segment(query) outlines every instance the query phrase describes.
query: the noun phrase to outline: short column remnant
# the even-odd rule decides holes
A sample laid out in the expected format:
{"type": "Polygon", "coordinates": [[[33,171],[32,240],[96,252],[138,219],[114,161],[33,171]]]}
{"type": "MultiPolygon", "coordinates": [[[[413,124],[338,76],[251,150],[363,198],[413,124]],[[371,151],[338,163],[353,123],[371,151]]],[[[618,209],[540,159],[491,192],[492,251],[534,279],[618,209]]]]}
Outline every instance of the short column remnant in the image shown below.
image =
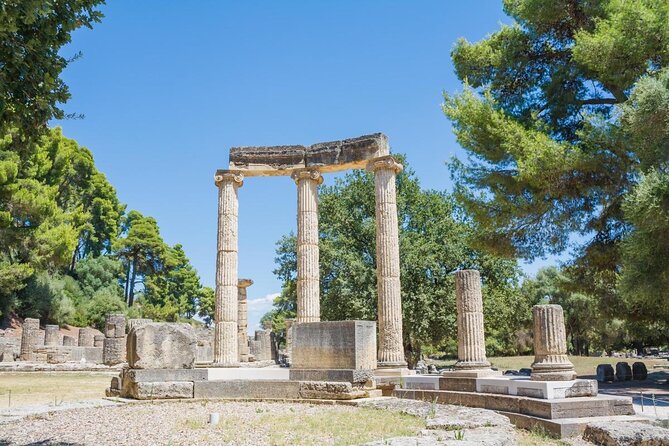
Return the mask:
{"type": "Polygon", "coordinates": [[[289,367],[292,363],[292,348],[293,332],[293,328],[295,319],[285,319],[285,330],[286,328],[285,341],[284,361],[289,367]]]}
{"type": "Polygon", "coordinates": [[[647,367],[646,367],[645,363],[638,361],[639,362],[634,362],[632,366],[632,374],[633,380],[646,380],[648,375],[647,367]]]}
{"type": "Polygon", "coordinates": [[[318,187],[323,181],[322,175],[315,169],[295,170],[291,176],[297,184],[297,276],[297,322],[320,322],[319,242],[318,219],[318,187]]]}
{"type": "Polygon", "coordinates": [[[94,338],[94,345],[92,346],[96,347],[101,348],[99,347],[104,347],[105,336],[103,335],[95,335],[94,338]]]}
{"type": "Polygon", "coordinates": [[[59,346],[60,344],[59,332],[60,328],[58,325],[45,325],[45,337],[44,346],[59,346]]]}
{"type": "Polygon", "coordinates": [[[632,380],[632,370],[630,366],[627,362],[618,362],[616,365],[616,381],[627,381],[632,380]]]}
{"type": "Polygon", "coordinates": [[[375,178],[376,216],[376,247],[379,341],[378,350],[378,368],[405,368],[407,364],[404,357],[402,326],[402,311],[400,275],[398,221],[396,194],[396,176],[404,167],[391,156],[383,156],[369,161],[368,169],[374,172],[375,178]]]}
{"type": "Polygon", "coordinates": [[[615,378],[614,370],[611,364],[599,364],[596,369],[597,381],[601,383],[613,382],[615,378]]]}
{"type": "Polygon", "coordinates": [[[106,317],[103,350],[103,363],[110,366],[120,364],[126,361],[126,333],[125,335],[126,319],[124,314],[110,314],[106,317]]]}
{"type": "Polygon", "coordinates": [[[462,270],[455,272],[457,319],[458,349],[458,360],[454,367],[457,372],[469,372],[469,376],[481,376],[490,375],[492,371],[491,366],[486,357],[484,328],[483,305],[480,274],[478,270],[462,270]]]}
{"type": "Polygon", "coordinates": [[[252,279],[238,279],[238,340],[239,362],[248,362],[250,352],[249,348],[247,331],[248,329],[248,313],[247,288],[253,284],[252,279]]]}
{"type": "Polygon", "coordinates": [[[72,347],[77,346],[77,339],[76,339],[73,337],[68,335],[64,335],[63,338],[63,346],[70,346],[72,347]]]}
{"type": "Polygon", "coordinates": [[[208,373],[206,369],[194,369],[197,338],[191,326],[187,324],[173,323],[149,323],[131,330],[128,336],[128,366],[123,369],[119,378],[112,379],[111,385],[107,392],[107,396],[119,396],[128,398],[143,399],[193,398],[194,381],[206,381],[208,373]]]}
{"type": "Polygon", "coordinates": [[[39,346],[40,328],[40,323],[39,319],[33,318],[26,318],[23,323],[22,332],[20,354],[20,359],[24,361],[30,361],[34,359],[34,349],[39,346]]]}
{"type": "Polygon", "coordinates": [[[78,339],[78,347],[94,347],[94,338],[96,334],[96,330],[90,327],[79,328],[78,339]]]}
{"type": "Polygon", "coordinates": [[[214,367],[235,367],[239,365],[238,342],[237,338],[238,332],[238,296],[238,189],[243,183],[243,175],[237,171],[222,170],[217,172],[215,179],[215,183],[218,188],[218,221],[215,308],[214,367]]]}
{"type": "Polygon", "coordinates": [[[532,366],[531,379],[535,381],[568,381],[576,378],[574,366],[567,356],[566,336],[563,310],[561,305],[534,305],[533,310],[534,332],[534,347],[535,357],[532,366]]]}

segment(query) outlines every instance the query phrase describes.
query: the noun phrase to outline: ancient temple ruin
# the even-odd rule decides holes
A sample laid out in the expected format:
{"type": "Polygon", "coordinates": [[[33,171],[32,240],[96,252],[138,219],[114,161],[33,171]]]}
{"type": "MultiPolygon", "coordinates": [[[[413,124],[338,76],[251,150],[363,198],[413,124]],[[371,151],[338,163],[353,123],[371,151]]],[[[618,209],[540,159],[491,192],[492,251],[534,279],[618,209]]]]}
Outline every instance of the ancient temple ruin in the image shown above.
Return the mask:
{"type": "Polygon", "coordinates": [[[379,133],[345,140],[318,143],[308,146],[239,147],[230,149],[229,168],[216,171],[215,184],[218,188],[218,220],[214,355],[214,367],[238,367],[246,353],[239,337],[244,335],[239,328],[245,321],[239,319],[238,302],[238,236],[239,190],[245,178],[282,175],[291,177],[297,185],[297,309],[296,324],[320,321],[318,204],[318,187],[323,181],[323,174],[364,167],[375,174],[378,313],[378,345],[377,362],[380,369],[406,369],[402,339],[402,320],[397,209],[395,177],[403,168],[390,154],[387,137],[379,133]]]}

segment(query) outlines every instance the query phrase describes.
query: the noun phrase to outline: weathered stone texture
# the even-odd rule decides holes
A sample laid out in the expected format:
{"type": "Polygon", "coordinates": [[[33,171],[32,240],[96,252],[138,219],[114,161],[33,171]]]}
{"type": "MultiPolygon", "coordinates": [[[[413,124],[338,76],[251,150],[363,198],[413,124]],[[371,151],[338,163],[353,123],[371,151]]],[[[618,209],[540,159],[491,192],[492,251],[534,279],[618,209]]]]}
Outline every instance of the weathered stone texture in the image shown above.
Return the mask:
{"type": "Polygon", "coordinates": [[[614,371],[613,367],[609,364],[599,364],[596,369],[597,381],[602,383],[609,382],[613,382],[615,378],[614,371]]]}
{"type": "Polygon", "coordinates": [[[61,328],[57,325],[49,325],[49,324],[45,326],[45,335],[44,346],[56,346],[61,345],[59,332],[61,328]]]}
{"type": "Polygon", "coordinates": [[[105,325],[105,329],[104,336],[108,338],[124,338],[126,334],[126,319],[125,315],[121,314],[109,314],[106,318],[105,325]]]}
{"type": "Polygon", "coordinates": [[[404,355],[402,332],[402,313],[399,256],[399,246],[397,205],[396,200],[396,175],[404,168],[398,163],[390,155],[371,160],[367,168],[375,173],[376,219],[376,249],[379,335],[378,356],[378,367],[406,367],[404,355]]]}
{"type": "Polygon", "coordinates": [[[130,367],[138,369],[184,369],[192,368],[195,360],[197,339],[190,325],[178,323],[150,323],[132,330],[128,336],[127,351],[127,358],[130,367]]]}
{"type": "Polygon", "coordinates": [[[130,332],[133,328],[137,327],[153,322],[152,319],[142,318],[135,318],[133,319],[128,319],[127,323],[128,327],[127,331],[130,332]]]}
{"type": "Polygon", "coordinates": [[[77,339],[74,338],[74,337],[66,335],[64,335],[63,338],[63,346],[77,346],[77,339]]]}
{"type": "Polygon", "coordinates": [[[461,370],[490,369],[490,364],[486,359],[483,314],[483,302],[481,290],[481,281],[479,272],[475,270],[462,270],[455,273],[458,340],[458,360],[454,368],[461,370]]]}
{"type": "Polygon", "coordinates": [[[541,381],[566,381],[575,379],[576,375],[574,367],[567,356],[566,334],[562,307],[558,305],[534,305],[533,310],[534,332],[534,347],[535,357],[533,362],[531,379],[541,381]]]}
{"type": "Polygon", "coordinates": [[[606,446],[669,446],[669,429],[667,429],[640,422],[604,422],[592,422],[586,427],[583,438],[597,445],[606,446]]]}
{"type": "Polygon", "coordinates": [[[318,205],[318,186],[323,182],[322,175],[316,170],[304,170],[295,170],[292,176],[297,185],[297,311],[296,322],[320,322],[320,292],[319,259],[318,205]]]}
{"type": "Polygon", "coordinates": [[[103,363],[110,366],[120,364],[126,362],[126,340],[125,336],[120,338],[103,338],[103,363]]]}
{"type": "Polygon", "coordinates": [[[93,346],[96,347],[103,347],[104,345],[105,336],[103,335],[95,335],[94,338],[94,342],[93,346]]]}
{"type": "Polygon", "coordinates": [[[80,362],[85,362],[89,363],[100,364],[103,362],[102,359],[103,348],[95,347],[85,347],[75,346],[70,348],[70,356],[69,361],[80,362]]]}
{"type": "Polygon", "coordinates": [[[39,327],[40,322],[39,319],[31,318],[26,318],[23,324],[23,328],[21,340],[20,359],[24,361],[30,361],[35,359],[33,351],[40,343],[39,338],[41,334],[39,327]]]}
{"type": "Polygon", "coordinates": [[[350,321],[333,321],[295,324],[293,328],[292,351],[292,369],[341,369],[372,370],[376,369],[376,324],[372,321],[350,321]]]}
{"type": "Polygon", "coordinates": [[[172,399],[193,398],[193,392],[194,386],[193,382],[187,382],[169,381],[167,382],[141,382],[129,384],[127,388],[124,387],[121,392],[122,396],[141,400],[160,399],[172,399]]]}
{"type": "Polygon", "coordinates": [[[641,362],[634,362],[632,368],[632,375],[634,380],[646,380],[648,375],[648,371],[646,366],[645,363],[641,362]]]}
{"type": "Polygon", "coordinates": [[[234,367],[239,365],[238,340],[238,258],[238,189],[243,183],[243,176],[240,172],[230,171],[218,171],[215,177],[215,183],[219,190],[218,199],[218,221],[215,308],[214,366],[234,367]]]}
{"type": "Polygon", "coordinates": [[[252,279],[238,279],[238,332],[237,336],[238,344],[239,358],[240,362],[248,362],[250,353],[249,349],[247,332],[248,330],[248,305],[247,288],[253,284],[252,279]]]}
{"type": "Polygon", "coordinates": [[[302,168],[306,167],[306,147],[299,145],[290,145],[288,146],[250,147],[234,147],[230,149],[229,159],[231,170],[244,170],[246,175],[251,176],[254,172],[258,175],[288,175],[294,169],[302,168]]]}
{"type": "Polygon", "coordinates": [[[616,365],[616,381],[627,381],[632,379],[632,370],[630,366],[627,362],[618,362],[616,365]]]}
{"type": "Polygon", "coordinates": [[[94,347],[94,338],[98,331],[90,327],[79,328],[78,339],[78,347],[94,347]]]}

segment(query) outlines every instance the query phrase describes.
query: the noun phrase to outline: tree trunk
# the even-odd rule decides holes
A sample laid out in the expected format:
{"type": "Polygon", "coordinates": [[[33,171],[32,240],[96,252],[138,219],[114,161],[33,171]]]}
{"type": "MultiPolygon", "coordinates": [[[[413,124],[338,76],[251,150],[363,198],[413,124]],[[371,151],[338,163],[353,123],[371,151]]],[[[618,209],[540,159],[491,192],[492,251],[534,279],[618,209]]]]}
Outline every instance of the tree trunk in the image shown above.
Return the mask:
{"type": "Polygon", "coordinates": [[[127,265],[126,272],[126,277],[124,289],[124,299],[127,305],[128,303],[129,289],[130,279],[131,263],[129,260],[127,265]]]}

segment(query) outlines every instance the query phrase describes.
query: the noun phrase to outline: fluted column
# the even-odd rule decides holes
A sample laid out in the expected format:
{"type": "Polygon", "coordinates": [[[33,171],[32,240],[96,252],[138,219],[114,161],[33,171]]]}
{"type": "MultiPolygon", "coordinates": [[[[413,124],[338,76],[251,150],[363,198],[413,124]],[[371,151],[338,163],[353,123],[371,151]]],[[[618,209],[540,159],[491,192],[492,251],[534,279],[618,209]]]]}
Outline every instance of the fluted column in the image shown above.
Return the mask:
{"type": "Polygon", "coordinates": [[[291,176],[296,182],[298,191],[297,216],[297,309],[296,322],[320,322],[319,244],[318,215],[318,187],[323,181],[322,175],[317,170],[311,169],[296,170],[291,176]]]}
{"type": "Polygon", "coordinates": [[[536,305],[532,307],[534,327],[534,346],[535,358],[532,367],[531,379],[539,381],[562,381],[575,379],[576,375],[574,366],[568,358],[567,353],[566,335],[563,311],[561,305],[536,305]]]}
{"type": "Polygon", "coordinates": [[[483,306],[480,273],[475,270],[463,270],[455,272],[457,317],[458,349],[458,360],[454,367],[458,370],[469,370],[490,369],[490,363],[486,360],[484,329],[483,306]]]}
{"type": "Polygon", "coordinates": [[[238,189],[243,183],[243,175],[237,171],[218,171],[215,177],[215,183],[219,190],[218,197],[218,224],[215,305],[214,365],[219,367],[234,367],[239,365],[238,343],[237,339],[238,333],[237,319],[238,315],[238,222],[238,189]]]}
{"type": "Polygon", "coordinates": [[[249,350],[247,330],[248,328],[248,313],[247,292],[247,288],[253,284],[252,279],[238,279],[238,349],[240,362],[248,362],[249,358],[249,350]]]}
{"type": "Polygon", "coordinates": [[[379,368],[406,367],[403,345],[399,249],[399,234],[396,195],[396,176],[404,167],[391,156],[384,156],[370,161],[367,168],[375,173],[376,223],[376,249],[379,340],[377,360],[379,368]]]}

